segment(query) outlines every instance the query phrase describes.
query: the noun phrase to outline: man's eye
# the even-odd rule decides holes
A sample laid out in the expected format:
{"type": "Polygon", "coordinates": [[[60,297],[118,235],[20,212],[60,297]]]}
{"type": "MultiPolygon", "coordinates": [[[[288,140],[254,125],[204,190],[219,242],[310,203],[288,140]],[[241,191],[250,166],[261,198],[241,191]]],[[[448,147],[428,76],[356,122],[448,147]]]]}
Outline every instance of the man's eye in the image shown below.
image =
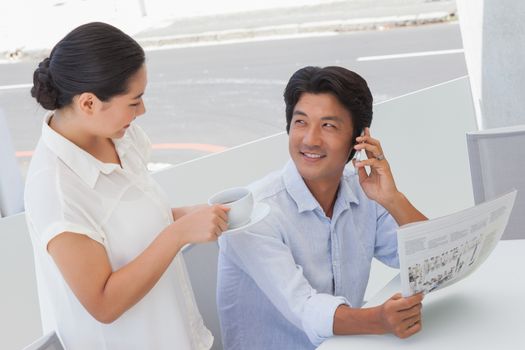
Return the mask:
{"type": "Polygon", "coordinates": [[[325,122],[324,126],[330,128],[336,128],[336,126],[334,124],[326,123],[325,122]]]}
{"type": "Polygon", "coordinates": [[[135,104],[130,104],[130,106],[135,107],[139,105],[141,103],[133,103],[135,104]]]}
{"type": "Polygon", "coordinates": [[[306,123],[302,120],[297,120],[296,119],[295,124],[303,124],[306,123]]]}

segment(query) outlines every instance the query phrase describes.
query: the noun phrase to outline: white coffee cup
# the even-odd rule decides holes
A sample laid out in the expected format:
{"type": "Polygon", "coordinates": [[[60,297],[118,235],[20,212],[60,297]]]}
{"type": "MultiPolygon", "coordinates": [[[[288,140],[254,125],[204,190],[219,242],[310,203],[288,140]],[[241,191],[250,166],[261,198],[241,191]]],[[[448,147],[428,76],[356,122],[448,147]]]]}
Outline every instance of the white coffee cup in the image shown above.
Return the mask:
{"type": "Polygon", "coordinates": [[[236,228],[247,224],[250,220],[253,209],[253,195],[247,188],[241,187],[236,187],[221,191],[213,195],[208,201],[209,206],[219,204],[230,208],[228,215],[228,229],[236,228]]]}

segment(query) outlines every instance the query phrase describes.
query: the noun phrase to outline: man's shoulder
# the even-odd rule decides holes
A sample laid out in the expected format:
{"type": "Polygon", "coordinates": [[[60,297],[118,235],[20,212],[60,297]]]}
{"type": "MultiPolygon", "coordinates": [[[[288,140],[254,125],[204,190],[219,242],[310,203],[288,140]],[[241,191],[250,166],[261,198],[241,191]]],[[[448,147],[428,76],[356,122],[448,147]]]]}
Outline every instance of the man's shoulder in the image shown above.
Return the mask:
{"type": "Polygon", "coordinates": [[[254,196],[255,201],[264,201],[275,197],[285,189],[284,183],[282,177],[282,170],[277,170],[251,183],[248,187],[252,192],[254,196]]]}

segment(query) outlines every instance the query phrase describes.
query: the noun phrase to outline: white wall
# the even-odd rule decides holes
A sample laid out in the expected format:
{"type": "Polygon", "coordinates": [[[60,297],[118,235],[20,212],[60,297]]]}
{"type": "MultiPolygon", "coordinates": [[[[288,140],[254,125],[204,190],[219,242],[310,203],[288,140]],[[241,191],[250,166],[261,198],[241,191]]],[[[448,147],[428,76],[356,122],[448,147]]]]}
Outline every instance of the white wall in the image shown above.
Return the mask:
{"type": "Polygon", "coordinates": [[[475,114],[471,98],[468,77],[458,79],[384,102],[376,106],[372,126],[372,133],[380,139],[386,156],[389,160],[398,188],[425,214],[430,217],[442,216],[473,205],[473,198],[465,132],[476,130],[475,114]]]}
{"type": "Polygon", "coordinates": [[[525,45],[525,2],[521,0],[507,0],[503,1],[489,0],[457,0],[462,36],[464,45],[468,71],[471,78],[473,97],[477,110],[480,129],[486,129],[507,126],[525,124],[525,100],[522,95],[525,90],[525,45]]]}

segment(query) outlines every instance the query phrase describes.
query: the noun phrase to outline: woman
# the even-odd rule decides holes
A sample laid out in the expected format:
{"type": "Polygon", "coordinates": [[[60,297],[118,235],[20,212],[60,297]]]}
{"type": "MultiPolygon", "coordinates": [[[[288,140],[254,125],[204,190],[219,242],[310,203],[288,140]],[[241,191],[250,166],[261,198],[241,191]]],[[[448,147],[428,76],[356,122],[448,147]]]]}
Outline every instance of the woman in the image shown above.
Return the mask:
{"type": "Polygon", "coordinates": [[[148,174],[146,166],[150,149],[149,142],[144,132],[132,122],[146,111],[142,99],[147,81],[144,51],[133,39],[116,28],[103,23],[90,23],[74,29],[54,47],[49,57],[40,63],[34,74],[34,85],[31,92],[39,104],[49,111],[44,120],[41,138],[36,149],[27,175],[25,196],[26,214],[34,250],[42,317],[45,331],[56,330],[68,350],[89,349],[210,349],[213,337],[203,323],[195,302],[180,250],[186,243],[197,243],[215,240],[227,226],[227,208],[220,206],[203,206],[171,209],[161,190],[148,174]]]}

